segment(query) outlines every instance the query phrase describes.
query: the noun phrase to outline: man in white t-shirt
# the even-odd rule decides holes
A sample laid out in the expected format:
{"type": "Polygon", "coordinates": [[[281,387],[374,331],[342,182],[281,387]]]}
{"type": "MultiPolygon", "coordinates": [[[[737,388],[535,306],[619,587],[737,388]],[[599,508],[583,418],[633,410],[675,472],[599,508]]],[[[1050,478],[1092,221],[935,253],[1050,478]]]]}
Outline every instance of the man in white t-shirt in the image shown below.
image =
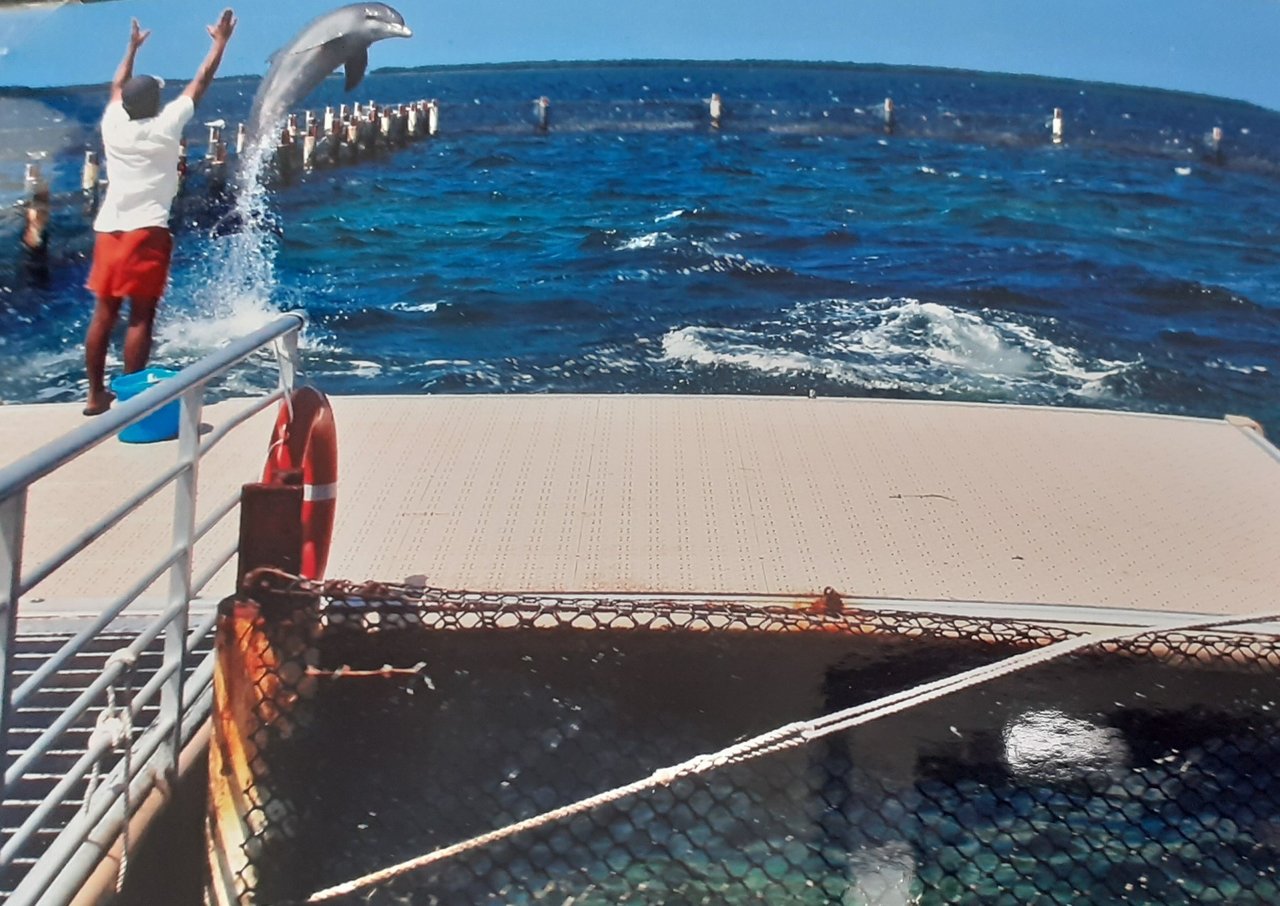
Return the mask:
{"type": "Polygon", "coordinates": [[[96,296],[96,306],[85,340],[89,393],[84,415],[96,415],[108,410],[115,397],[105,387],[104,374],[107,349],[124,298],[130,299],[130,312],[124,347],[124,372],[142,371],[149,359],[155,311],[168,279],[173,239],[168,227],[171,205],[178,188],[179,145],[183,129],[193,116],[195,106],[211,84],[236,24],[232,10],[226,9],[217,23],[207,28],[213,44],[195,76],[177,99],[161,107],[162,79],[132,75],[136,53],[149,35],[134,18],[127,50],[113,80],[110,99],[101,123],[108,183],[105,197],[94,224],[95,246],[87,288],[96,296]]]}

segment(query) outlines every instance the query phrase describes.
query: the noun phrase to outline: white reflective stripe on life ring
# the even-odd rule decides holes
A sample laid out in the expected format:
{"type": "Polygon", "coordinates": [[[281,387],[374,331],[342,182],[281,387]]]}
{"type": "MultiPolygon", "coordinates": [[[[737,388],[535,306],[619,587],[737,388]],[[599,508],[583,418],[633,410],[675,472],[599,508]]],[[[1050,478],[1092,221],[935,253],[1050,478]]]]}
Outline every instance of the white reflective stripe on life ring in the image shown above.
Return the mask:
{"type": "Polygon", "coordinates": [[[337,482],[333,483],[309,485],[303,484],[303,500],[311,502],[332,500],[336,499],[337,493],[337,482]]]}

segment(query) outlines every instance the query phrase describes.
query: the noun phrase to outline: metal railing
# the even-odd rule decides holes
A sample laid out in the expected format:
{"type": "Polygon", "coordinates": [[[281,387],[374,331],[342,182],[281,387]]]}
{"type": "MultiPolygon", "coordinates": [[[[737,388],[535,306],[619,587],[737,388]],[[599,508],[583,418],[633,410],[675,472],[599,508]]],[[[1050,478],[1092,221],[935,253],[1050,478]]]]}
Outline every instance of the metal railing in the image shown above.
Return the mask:
{"type": "Polygon", "coordinates": [[[5,877],[9,905],[70,902],[93,870],[105,847],[125,831],[133,812],[159,782],[174,777],[180,753],[207,717],[212,695],[212,635],[216,613],[203,615],[191,626],[191,601],[237,553],[238,543],[216,554],[199,574],[193,572],[194,546],[239,507],[238,492],[196,521],[199,461],[230,432],[286,395],[296,375],[298,334],[305,321],[299,314],[287,315],[192,365],[0,471],[0,735],[0,759],[7,817],[17,816],[0,846],[0,876],[5,877]],[[142,418],[177,400],[180,404],[176,463],[112,510],[87,526],[44,561],[24,569],[23,547],[30,487],[142,418]],[[20,682],[15,671],[21,602],[37,586],[118,523],[170,485],[175,493],[172,536],[165,552],[153,563],[138,562],[136,583],[83,623],[20,682]],[[268,345],[274,347],[279,370],[279,385],[201,437],[201,416],[208,383],[268,345]],[[21,742],[13,732],[15,717],[49,691],[61,674],[78,672],[85,682],[55,691],[75,699],[41,711],[52,712],[52,719],[27,728],[21,742]],[[136,618],[123,638],[117,630],[104,643],[104,636],[153,583],[166,578],[168,586],[160,612],[136,618]],[[104,644],[117,646],[96,676],[82,666],[87,652],[102,652],[104,644]],[[28,792],[33,774],[54,784],[34,798],[28,792]],[[155,672],[134,671],[139,658],[160,658],[155,672]],[[38,768],[49,758],[62,759],[55,770],[38,768]],[[101,779],[97,770],[105,762],[113,765],[101,779]],[[95,711],[100,714],[94,728],[86,727],[95,711]],[[142,683],[132,689],[135,673],[142,683]]]}

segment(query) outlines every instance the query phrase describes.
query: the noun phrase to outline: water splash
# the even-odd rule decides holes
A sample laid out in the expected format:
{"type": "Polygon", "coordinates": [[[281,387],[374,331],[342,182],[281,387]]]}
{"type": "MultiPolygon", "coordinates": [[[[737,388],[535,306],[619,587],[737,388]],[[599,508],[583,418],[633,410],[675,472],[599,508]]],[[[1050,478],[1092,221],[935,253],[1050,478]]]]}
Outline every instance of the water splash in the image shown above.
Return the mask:
{"type": "Polygon", "coordinates": [[[990,312],[971,312],[917,299],[883,299],[865,300],[830,299],[796,305],[779,320],[744,329],[693,325],[670,330],[662,339],[662,358],[709,367],[727,367],[768,374],[808,375],[864,389],[937,395],[948,392],[1032,402],[1097,396],[1106,393],[1105,379],[1135,364],[1093,358],[1076,349],[1056,343],[1033,327],[990,312]]]}
{"type": "Polygon", "coordinates": [[[181,359],[199,357],[269,323],[282,311],[276,299],[277,281],[275,263],[278,243],[266,179],[271,149],[253,148],[244,155],[238,172],[234,205],[224,220],[238,227],[211,238],[204,258],[182,274],[182,282],[173,287],[175,317],[162,323],[157,334],[159,351],[167,357],[181,359]]]}

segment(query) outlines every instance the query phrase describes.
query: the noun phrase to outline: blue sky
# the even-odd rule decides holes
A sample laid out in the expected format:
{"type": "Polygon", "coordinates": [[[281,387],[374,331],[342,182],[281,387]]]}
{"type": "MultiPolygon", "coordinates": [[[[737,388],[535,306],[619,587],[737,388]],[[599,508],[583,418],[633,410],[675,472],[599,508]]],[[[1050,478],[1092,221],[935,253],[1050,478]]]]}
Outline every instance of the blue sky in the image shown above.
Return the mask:
{"type": "MultiPolygon", "coordinates": [[[[1186,90],[1246,100],[1280,111],[1280,0],[934,0],[545,0],[399,0],[393,2],[416,33],[414,39],[382,42],[371,51],[371,67],[542,60],[649,58],[830,60],[928,65],[1069,77],[1186,90]]],[[[122,50],[132,15],[154,31],[139,62],[142,70],[180,79],[189,77],[208,46],[203,25],[214,20],[224,3],[207,0],[115,0],[91,5],[0,12],[0,85],[44,86],[108,81],[122,50]]],[[[332,0],[258,0],[237,10],[241,24],[224,61],[222,75],[264,73],[267,56],[312,17],[341,4],[332,0]]]]}

